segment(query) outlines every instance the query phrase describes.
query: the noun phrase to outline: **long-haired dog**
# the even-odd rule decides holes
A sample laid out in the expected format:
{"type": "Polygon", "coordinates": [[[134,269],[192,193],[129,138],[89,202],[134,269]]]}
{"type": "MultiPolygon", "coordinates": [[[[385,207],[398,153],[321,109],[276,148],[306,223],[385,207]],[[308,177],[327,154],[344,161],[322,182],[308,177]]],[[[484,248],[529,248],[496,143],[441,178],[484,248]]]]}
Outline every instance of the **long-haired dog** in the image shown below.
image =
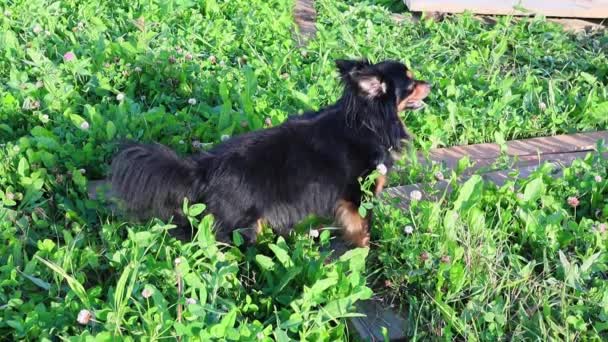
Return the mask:
{"type": "MultiPolygon", "coordinates": [[[[400,152],[408,134],[398,115],[401,110],[418,108],[431,89],[427,82],[416,80],[406,66],[396,61],[385,61],[374,65],[365,61],[338,60],[336,63],[344,86],[344,92],[338,102],[317,112],[310,112],[274,127],[237,136],[225,141],[209,151],[183,158],[168,148],[158,144],[127,143],[116,155],[112,164],[112,190],[126,205],[127,209],[141,218],[157,217],[163,219],[173,219],[179,228],[175,235],[182,238],[191,237],[191,229],[181,210],[185,197],[191,202],[204,203],[215,219],[218,239],[226,241],[235,229],[243,229],[250,242],[254,242],[264,223],[279,233],[284,233],[310,214],[325,217],[333,216],[342,228],[345,239],[356,246],[367,246],[369,242],[368,219],[359,215],[358,210],[362,197],[359,179],[370,174],[379,163],[392,164],[391,152],[400,152]]],[[[380,178],[375,191],[380,191],[386,179],[380,178]]]]}

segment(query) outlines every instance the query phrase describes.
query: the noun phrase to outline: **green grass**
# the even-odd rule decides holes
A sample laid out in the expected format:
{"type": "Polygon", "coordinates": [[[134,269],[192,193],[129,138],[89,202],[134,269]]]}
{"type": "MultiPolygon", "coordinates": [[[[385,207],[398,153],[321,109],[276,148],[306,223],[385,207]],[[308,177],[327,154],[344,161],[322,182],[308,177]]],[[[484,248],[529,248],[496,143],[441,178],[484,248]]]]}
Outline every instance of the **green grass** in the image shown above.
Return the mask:
{"type": "MultiPolygon", "coordinates": [[[[542,166],[527,179],[508,182],[499,188],[475,175],[450,195],[437,192],[437,201],[414,201],[406,212],[391,205],[379,204],[376,209],[377,224],[373,238],[377,245],[371,263],[380,269],[371,279],[381,297],[404,310],[410,320],[405,330],[414,339],[449,338],[460,335],[469,340],[605,340],[608,332],[607,225],[608,214],[607,149],[602,147],[604,155],[594,152],[565,170],[563,177],[553,178],[551,165],[542,166]]],[[[458,176],[454,173],[449,180],[455,186],[458,176]]]]}
{"type": "MultiPolygon", "coordinates": [[[[415,146],[422,150],[436,147],[606,128],[608,118],[607,33],[573,36],[540,18],[519,21],[504,17],[490,27],[467,15],[451,17],[442,22],[394,23],[388,10],[371,2],[317,0],[318,34],[304,50],[293,42],[292,0],[168,1],[6,1],[0,8],[0,334],[14,340],[109,338],[115,334],[134,340],[168,338],[266,340],[342,340],[348,335],[343,318],[354,313],[353,303],[372,295],[366,283],[386,299],[398,298],[413,318],[407,332],[420,339],[455,336],[486,340],[540,336],[558,339],[605,339],[607,322],[606,235],[596,231],[606,220],[606,161],[588,159],[557,180],[536,176],[514,187],[534,197],[519,201],[511,191],[473,184],[469,197],[458,200],[459,192],[442,201],[417,203],[408,213],[377,203],[376,243],[366,260],[367,250],[356,250],[339,260],[327,260],[328,229],[313,242],[303,224],[300,234],[285,241],[270,234],[258,247],[245,250],[218,244],[212,238],[210,217],[202,217],[200,204],[188,208],[199,234],[193,243],[183,244],[168,238],[165,223],[133,224],[111,214],[103,201],[89,200],[86,191],[88,181],[105,177],[117,140],[124,138],[161,142],[187,154],[230,136],[283,121],[288,114],[329,104],[340,95],[333,59],[365,56],[375,61],[390,58],[404,61],[435,86],[424,110],[405,114],[404,119],[416,135],[415,146]],[[579,196],[581,203],[576,213],[563,202],[569,196],[579,196]],[[80,311],[89,310],[94,318],[84,325],[76,321],[80,311]],[[456,212],[460,216],[453,224],[443,219],[456,212]],[[417,262],[422,251],[429,253],[427,262],[417,262]],[[406,224],[415,227],[411,235],[402,233],[406,224]],[[437,261],[449,255],[450,263],[437,261]]],[[[430,180],[435,172],[412,166],[394,177],[400,182],[430,180]]],[[[396,11],[402,5],[378,1],[396,11]]]]}

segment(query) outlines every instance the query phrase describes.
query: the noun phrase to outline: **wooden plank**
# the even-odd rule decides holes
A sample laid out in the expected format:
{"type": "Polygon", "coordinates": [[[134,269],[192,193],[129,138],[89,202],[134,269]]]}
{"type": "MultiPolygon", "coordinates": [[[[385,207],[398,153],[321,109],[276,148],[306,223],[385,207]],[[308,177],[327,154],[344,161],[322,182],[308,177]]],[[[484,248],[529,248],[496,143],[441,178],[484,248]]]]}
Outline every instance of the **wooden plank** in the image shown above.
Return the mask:
{"type": "MultiPolygon", "coordinates": [[[[445,194],[451,193],[453,189],[447,181],[440,181],[432,186],[425,184],[414,184],[389,188],[384,190],[388,199],[397,199],[398,201],[394,203],[400,208],[407,209],[411,201],[411,193],[415,190],[420,191],[423,200],[438,200],[445,194]]],[[[538,167],[536,166],[526,166],[518,169],[519,174],[516,178],[509,175],[515,170],[504,170],[486,173],[481,176],[486,181],[492,182],[499,186],[504,185],[507,180],[512,180],[525,178],[531,175],[538,167]]],[[[563,166],[552,164],[556,177],[562,174],[563,166]]],[[[462,184],[471,177],[465,177],[457,182],[462,184]]]]}
{"type": "Polygon", "coordinates": [[[382,332],[382,327],[387,329],[388,336],[390,341],[394,341],[407,340],[406,335],[404,330],[408,320],[384,303],[374,299],[356,303],[357,312],[367,315],[364,317],[356,317],[349,320],[348,325],[357,335],[362,341],[385,341],[382,332]]]}
{"type": "Polygon", "coordinates": [[[576,33],[580,33],[593,31],[602,30],[606,29],[605,22],[603,25],[603,21],[595,20],[593,21],[574,18],[551,18],[547,20],[555,23],[562,25],[566,31],[570,31],[576,33]]]}
{"type": "Polygon", "coordinates": [[[296,0],[293,13],[294,21],[298,27],[299,33],[296,38],[298,43],[298,47],[303,47],[307,42],[308,40],[313,38],[316,34],[316,28],[315,24],[316,20],[316,11],[314,7],[314,0],[296,0]]]}
{"type": "MultiPolygon", "coordinates": [[[[416,190],[420,191],[423,200],[437,200],[441,198],[445,192],[448,194],[453,190],[448,181],[439,181],[433,185],[423,184],[413,184],[388,188],[384,190],[387,199],[397,199],[398,201],[394,203],[399,207],[403,209],[407,209],[411,200],[411,195],[412,191],[416,190]]],[[[481,175],[484,180],[491,182],[499,186],[504,185],[508,180],[512,180],[526,178],[531,175],[534,171],[538,169],[538,166],[525,166],[517,169],[520,174],[516,177],[512,177],[511,175],[515,169],[495,171],[486,173],[481,175]]],[[[556,177],[562,174],[563,168],[572,164],[571,163],[551,163],[556,177]]],[[[470,176],[459,179],[458,183],[463,183],[470,178],[470,176]]]]}
{"type": "Polygon", "coordinates": [[[499,0],[495,1],[479,0],[461,0],[457,1],[445,0],[403,0],[410,11],[435,12],[461,13],[467,10],[477,14],[510,15],[526,16],[530,15],[541,14],[550,17],[581,18],[608,18],[608,0],[555,0],[551,1],[543,0],[499,0]],[[518,6],[525,9],[526,13],[514,8],[518,6]]]}
{"type": "MultiPolygon", "coordinates": [[[[538,156],[576,152],[594,151],[597,141],[602,140],[608,142],[608,131],[597,131],[599,132],[580,133],[568,135],[563,135],[517,140],[506,142],[507,148],[506,155],[522,160],[534,160],[538,156]]],[[[457,164],[459,160],[466,156],[481,166],[486,166],[491,164],[501,156],[500,145],[493,143],[487,143],[483,144],[477,144],[435,149],[431,150],[429,156],[432,161],[441,162],[448,168],[454,168],[457,164]]],[[[547,160],[551,157],[543,157],[547,160]]]]}
{"type": "MultiPolygon", "coordinates": [[[[411,201],[411,192],[415,190],[421,191],[422,199],[435,200],[439,199],[445,193],[450,193],[452,190],[448,181],[439,181],[432,185],[426,184],[415,184],[385,188],[384,193],[387,199],[395,199],[399,200],[395,204],[402,208],[406,209],[411,201]]],[[[523,179],[529,177],[542,164],[538,162],[531,163],[524,161],[509,169],[493,171],[480,174],[485,181],[491,182],[499,186],[503,185],[509,180],[523,179]],[[514,171],[518,171],[516,177],[514,171]]],[[[577,159],[583,158],[590,152],[574,152],[570,153],[555,154],[548,158],[542,161],[550,164],[553,169],[553,177],[560,177],[563,173],[563,169],[571,165],[577,159]]],[[[470,178],[471,173],[465,173],[465,176],[461,178],[458,182],[463,183],[470,178]]],[[[604,153],[603,156],[608,158],[608,153],[604,153]]]]}

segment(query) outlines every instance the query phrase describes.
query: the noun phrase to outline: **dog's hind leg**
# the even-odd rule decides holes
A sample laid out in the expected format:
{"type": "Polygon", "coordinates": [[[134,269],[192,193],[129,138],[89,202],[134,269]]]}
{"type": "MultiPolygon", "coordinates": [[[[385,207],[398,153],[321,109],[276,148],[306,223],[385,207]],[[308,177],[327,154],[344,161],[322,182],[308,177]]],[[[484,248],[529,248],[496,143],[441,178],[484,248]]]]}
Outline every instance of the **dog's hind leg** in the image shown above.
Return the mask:
{"type": "Polygon", "coordinates": [[[242,234],[246,237],[247,242],[249,245],[253,245],[257,242],[257,238],[261,233],[266,222],[263,218],[258,218],[254,224],[250,225],[250,227],[245,229],[242,234]]]}
{"type": "Polygon", "coordinates": [[[370,237],[369,230],[369,223],[367,218],[364,218],[359,214],[357,206],[352,202],[343,200],[339,200],[337,204],[335,212],[336,219],[341,226],[342,226],[344,239],[350,243],[358,247],[364,247],[369,246],[370,237]]]}

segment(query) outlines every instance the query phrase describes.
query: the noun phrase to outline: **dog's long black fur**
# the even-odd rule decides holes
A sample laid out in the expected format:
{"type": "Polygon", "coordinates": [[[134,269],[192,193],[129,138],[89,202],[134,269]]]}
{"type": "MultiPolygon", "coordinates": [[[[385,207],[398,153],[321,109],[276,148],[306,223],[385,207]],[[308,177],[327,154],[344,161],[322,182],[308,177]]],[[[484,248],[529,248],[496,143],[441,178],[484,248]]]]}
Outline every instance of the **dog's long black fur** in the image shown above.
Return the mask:
{"type": "Polygon", "coordinates": [[[181,211],[184,198],[207,205],[208,212],[215,216],[219,240],[228,240],[234,229],[251,227],[249,237],[255,239],[256,224],[261,220],[280,233],[287,232],[290,228],[308,215],[333,216],[341,203],[350,203],[357,207],[362,196],[358,179],[367,175],[380,163],[390,163],[390,150],[399,151],[408,135],[398,115],[398,109],[418,106],[430,89],[426,82],[414,80],[403,64],[393,61],[372,64],[366,61],[336,61],[344,86],[344,93],[337,103],[317,112],[312,112],[290,119],[278,126],[233,137],[207,152],[183,158],[168,148],[158,144],[131,143],[122,147],[112,162],[112,189],[125,203],[128,209],[142,218],[156,217],[173,220],[181,229],[176,236],[188,239],[189,226],[181,211]]]}

